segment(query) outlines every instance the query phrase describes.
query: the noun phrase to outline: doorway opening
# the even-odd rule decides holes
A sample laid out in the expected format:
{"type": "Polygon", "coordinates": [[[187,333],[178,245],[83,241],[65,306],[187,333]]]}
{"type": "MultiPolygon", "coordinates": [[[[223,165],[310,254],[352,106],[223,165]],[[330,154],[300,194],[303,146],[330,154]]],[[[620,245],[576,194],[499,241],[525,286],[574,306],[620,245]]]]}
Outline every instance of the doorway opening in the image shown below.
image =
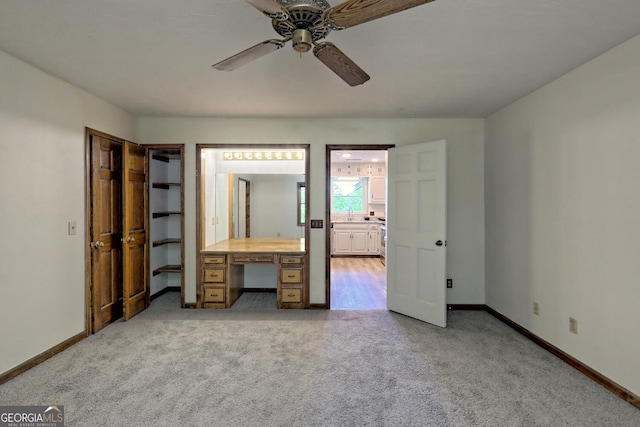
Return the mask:
{"type": "Polygon", "coordinates": [[[85,304],[87,332],[92,335],[120,318],[128,320],[147,308],[152,299],[171,290],[180,291],[184,307],[184,185],[183,145],[139,145],[99,131],[86,128],[85,204],[86,244],[89,249],[86,253],[85,304]],[[167,167],[151,164],[150,159],[161,165],[172,165],[167,167]]]}
{"type": "Polygon", "coordinates": [[[327,309],[386,309],[386,277],[385,254],[386,232],[386,166],[387,150],[394,145],[327,145],[326,154],[327,172],[326,193],[327,219],[326,237],[327,245],[326,268],[327,272],[326,299],[327,309]]]}

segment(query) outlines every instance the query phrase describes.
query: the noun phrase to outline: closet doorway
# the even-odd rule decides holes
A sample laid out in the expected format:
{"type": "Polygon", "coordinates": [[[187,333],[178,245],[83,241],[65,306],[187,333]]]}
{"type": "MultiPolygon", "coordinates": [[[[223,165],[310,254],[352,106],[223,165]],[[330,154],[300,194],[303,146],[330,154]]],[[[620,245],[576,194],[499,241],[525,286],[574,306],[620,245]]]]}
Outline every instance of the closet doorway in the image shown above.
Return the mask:
{"type": "Polygon", "coordinates": [[[92,334],[121,318],[128,320],[148,307],[152,299],[168,291],[181,291],[181,304],[184,308],[184,146],[180,144],[150,145],[139,145],[108,134],[87,128],[85,136],[86,143],[85,195],[86,265],[85,301],[87,333],[92,334]]]}
{"type": "Polygon", "coordinates": [[[327,174],[327,194],[326,198],[327,214],[327,249],[326,264],[327,274],[326,299],[327,307],[331,309],[386,309],[386,268],[384,264],[384,241],[386,233],[386,153],[394,145],[328,145],[326,150],[327,174]]]}

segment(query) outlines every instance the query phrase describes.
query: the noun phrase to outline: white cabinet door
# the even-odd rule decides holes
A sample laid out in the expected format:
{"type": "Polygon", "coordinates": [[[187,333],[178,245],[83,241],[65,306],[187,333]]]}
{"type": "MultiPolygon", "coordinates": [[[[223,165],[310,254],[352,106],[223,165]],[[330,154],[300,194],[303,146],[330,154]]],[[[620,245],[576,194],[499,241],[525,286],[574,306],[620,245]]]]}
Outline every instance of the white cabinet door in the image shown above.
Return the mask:
{"type": "Polygon", "coordinates": [[[381,204],[386,202],[386,176],[373,176],[369,178],[369,203],[377,203],[381,204]]]}
{"type": "MultiPolygon", "coordinates": [[[[331,168],[331,172],[332,176],[345,176],[364,177],[369,176],[371,168],[369,164],[365,163],[345,163],[342,162],[338,163],[332,163],[331,168]]],[[[384,175],[384,171],[382,174],[384,175]]]]}
{"type": "Polygon", "coordinates": [[[339,223],[333,225],[333,235],[332,254],[337,255],[365,255],[369,254],[370,236],[370,228],[369,224],[363,224],[339,223]]]}
{"type": "Polygon", "coordinates": [[[385,164],[383,163],[370,163],[369,166],[368,171],[370,176],[384,176],[386,175],[386,171],[385,164]]]}
{"type": "Polygon", "coordinates": [[[370,230],[368,233],[369,240],[368,249],[369,254],[376,254],[376,255],[380,253],[380,249],[379,245],[380,241],[380,231],[370,230]]]}
{"type": "Polygon", "coordinates": [[[368,244],[369,234],[367,230],[353,230],[351,233],[351,254],[368,254],[368,244]]]}
{"type": "Polygon", "coordinates": [[[354,165],[350,163],[335,163],[335,167],[332,163],[332,174],[335,176],[359,176],[355,171],[354,165]]]}
{"type": "Polygon", "coordinates": [[[369,172],[368,171],[367,164],[363,163],[355,163],[351,165],[352,174],[355,176],[367,176],[369,172]]]}
{"type": "Polygon", "coordinates": [[[333,235],[333,254],[351,254],[351,230],[340,230],[334,228],[333,235]]]}

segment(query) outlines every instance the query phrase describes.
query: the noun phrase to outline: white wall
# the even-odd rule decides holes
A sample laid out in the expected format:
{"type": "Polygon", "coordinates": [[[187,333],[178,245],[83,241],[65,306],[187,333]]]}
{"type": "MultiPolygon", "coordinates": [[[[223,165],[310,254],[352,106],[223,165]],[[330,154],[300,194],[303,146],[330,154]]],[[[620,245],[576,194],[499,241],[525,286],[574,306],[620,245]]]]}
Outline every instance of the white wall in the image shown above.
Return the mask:
{"type": "Polygon", "coordinates": [[[0,51],[0,237],[0,364],[0,374],[85,330],[85,200],[85,126],[126,138],[135,138],[135,120],[131,115],[101,100],[0,51]],[[77,221],[77,235],[67,235],[67,221],[77,221]]]}
{"type": "MultiPolygon", "coordinates": [[[[265,144],[310,144],[310,209],[312,219],[325,219],[325,148],[327,144],[391,144],[402,145],[444,139],[448,141],[448,270],[455,286],[448,291],[448,304],[484,304],[484,257],[483,154],[484,120],[480,119],[241,119],[209,118],[139,118],[137,142],[144,144],[178,142],[185,144],[186,186],[185,190],[186,302],[194,302],[196,297],[195,180],[196,144],[246,143],[265,144]]],[[[310,300],[312,304],[323,304],[325,300],[325,230],[312,229],[310,239],[310,300]]]]}
{"type": "Polygon", "coordinates": [[[636,394],[640,394],[640,341],[638,337],[640,290],[640,166],[640,35],[610,51],[488,118],[485,137],[486,177],[486,301],[489,306],[636,394]],[[569,333],[569,316],[578,320],[578,335],[569,333]],[[532,301],[540,303],[540,316],[532,315],[532,301]]]}

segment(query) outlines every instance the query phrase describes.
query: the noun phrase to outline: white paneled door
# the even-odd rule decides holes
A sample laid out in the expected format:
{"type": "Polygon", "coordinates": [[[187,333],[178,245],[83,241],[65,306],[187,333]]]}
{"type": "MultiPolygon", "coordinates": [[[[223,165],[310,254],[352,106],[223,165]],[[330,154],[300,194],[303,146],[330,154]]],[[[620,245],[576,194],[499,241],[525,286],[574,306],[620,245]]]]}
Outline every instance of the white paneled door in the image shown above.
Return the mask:
{"type": "Polygon", "coordinates": [[[446,325],[446,141],[432,142],[396,147],[389,150],[388,161],[387,249],[387,309],[442,327],[446,325]]]}

